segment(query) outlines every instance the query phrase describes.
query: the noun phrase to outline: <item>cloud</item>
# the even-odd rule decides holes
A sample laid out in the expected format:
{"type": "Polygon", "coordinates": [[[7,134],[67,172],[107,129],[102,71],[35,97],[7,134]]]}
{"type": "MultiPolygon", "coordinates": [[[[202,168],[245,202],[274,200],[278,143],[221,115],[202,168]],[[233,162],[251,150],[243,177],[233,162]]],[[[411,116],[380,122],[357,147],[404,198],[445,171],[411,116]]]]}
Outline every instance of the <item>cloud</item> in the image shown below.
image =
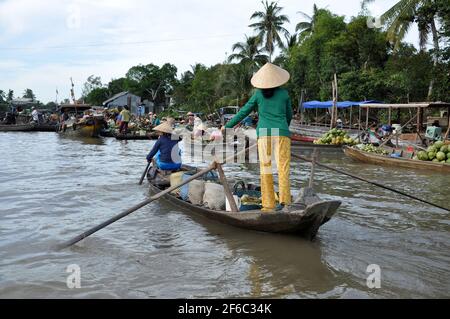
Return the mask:
{"type": "MultiPolygon", "coordinates": [[[[126,0],[43,0],[39,1],[27,0],[0,0],[0,62],[0,88],[4,90],[11,88],[20,93],[26,88],[32,88],[40,99],[44,101],[54,100],[55,86],[69,88],[69,77],[73,77],[80,92],[83,83],[90,74],[100,75],[105,83],[113,77],[121,77],[132,65],[152,63],[160,65],[167,62],[175,64],[180,72],[189,69],[191,65],[198,62],[210,65],[225,61],[226,53],[230,54],[232,43],[244,40],[244,34],[252,34],[252,30],[248,28],[250,15],[255,11],[262,8],[260,0],[217,0],[213,1],[199,0],[168,0],[162,1],[126,0]]],[[[320,7],[326,7],[336,13],[349,16],[356,15],[360,10],[360,0],[344,1],[320,0],[279,0],[280,4],[291,20],[288,30],[293,31],[297,22],[302,18],[298,11],[302,11],[311,14],[314,2],[320,7]]],[[[389,8],[396,0],[380,0],[375,3],[381,10],[389,8]]]]}

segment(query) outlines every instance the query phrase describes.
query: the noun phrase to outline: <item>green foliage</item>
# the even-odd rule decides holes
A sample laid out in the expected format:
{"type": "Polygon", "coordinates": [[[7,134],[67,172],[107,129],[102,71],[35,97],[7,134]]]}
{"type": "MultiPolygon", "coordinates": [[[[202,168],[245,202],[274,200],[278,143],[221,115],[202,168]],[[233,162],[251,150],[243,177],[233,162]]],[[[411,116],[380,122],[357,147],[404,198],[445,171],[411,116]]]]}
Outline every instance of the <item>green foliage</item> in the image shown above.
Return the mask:
{"type": "Polygon", "coordinates": [[[103,102],[109,98],[109,92],[108,88],[104,87],[99,87],[92,89],[89,93],[85,98],[85,102],[96,106],[101,106],[103,102]]]}
{"type": "Polygon", "coordinates": [[[31,89],[27,88],[27,90],[26,88],[23,94],[23,98],[28,98],[33,100],[33,102],[36,98],[36,96],[35,95],[31,89]]]}
{"type": "Polygon", "coordinates": [[[162,67],[152,64],[133,66],[135,67],[130,68],[126,75],[126,85],[130,92],[139,96],[143,99],[147,99],[156,103],[157,104],[164,104],[166,99],[166,95],[170,95],[176,82],[177,69],[173,64],[166,63],[162,67]]]}

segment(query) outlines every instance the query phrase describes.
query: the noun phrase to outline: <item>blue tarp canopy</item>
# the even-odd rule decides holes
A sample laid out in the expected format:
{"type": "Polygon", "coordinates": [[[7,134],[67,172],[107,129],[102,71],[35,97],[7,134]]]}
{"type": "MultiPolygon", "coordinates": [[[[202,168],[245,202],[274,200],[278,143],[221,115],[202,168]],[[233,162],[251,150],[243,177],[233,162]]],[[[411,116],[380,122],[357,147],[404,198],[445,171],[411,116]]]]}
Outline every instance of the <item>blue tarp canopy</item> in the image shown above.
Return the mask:
{"type": "MultiPolygon", "coordinates": [[[[304,102],[303,104],[303,108],[307,109],[311,109],[322,108],[322,109],[329,108],[333,107],[333,101],[319,102],[321,101],[310,101],[308,102],[304,102]]],[[[359,102],[349,101],[337,102],[337,107],[340,108],[347,108],[353,106],[358,106],[361,104],[381,103],[382,102],[371,100],[369,101],[365,101],[359,102]]]]}

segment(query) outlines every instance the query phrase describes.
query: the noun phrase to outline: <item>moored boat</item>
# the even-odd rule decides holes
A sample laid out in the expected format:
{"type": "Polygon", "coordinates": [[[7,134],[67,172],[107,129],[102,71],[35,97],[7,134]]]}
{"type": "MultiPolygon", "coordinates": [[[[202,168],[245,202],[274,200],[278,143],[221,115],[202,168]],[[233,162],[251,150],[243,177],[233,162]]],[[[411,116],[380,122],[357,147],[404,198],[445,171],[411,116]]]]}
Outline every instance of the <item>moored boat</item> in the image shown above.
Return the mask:
{"type": "MultiPolygon", "coordinates": [[[[252,210],[237,212],[231,212],[223,210],[212,210],[203,206],[193,204],[173,194],[167,194],[162,197],[163,200],[188,212],[194,214],[225,224],[249,230],[274,233],[287,233],[302,236],[312,240],[316,235],[320,226],[329,221],[342,203],[339,201],[326,201],[318,200],[308,205],[304,204],[293,204],[290,212],[282,212],[278,211],[268,212],[263,212],[260,210],[252,210]]],[[[149,181],[151,192],[158,193],[169,185],[161,186],[160,179],[158,182],[158,174],[155,178],[150,172],[147,177],[149,181]]],[[[185,170],[193,171],[191,167],[184,167],[185,170]]]]}
{"type": "Polygon", "coordinates": [[[158,134],[155,132],[149,132],[143,135],[142,135],[134,133],[120,134],[114,134],[114,137],[118,140],[145,140],[156,139],[158,138],[158,134]]]}
{"type": "Polygon", "coordinates": [[[314,144],[314,142],[317,138],[302,135],[293,133],[295,134],[291,134],[292,147],[293,146],[302,146],[310,148],[317,148],[336,149],[342,149],[342,145],[324,144],[314,144]]]}
{"type": "Polygon", "coordinates": [[[6,124],[4,125],[0,125],[0,132],[9,132],[13,131],[20,132],[26,132],[33,131],[35,127],[35,125],[33,124],[6,124]]]}
{"type": "Polygon", "coordinates": [[[44,124],[36,124],[33,129],[33,131],[42,132],[53,132],[57,131],[58,125],[59,124],[42,123],[44,124]]]}
{"type": "Polygon", "coordinates": [[[99,137],[101,132],[105,127],[106,123],[103,114],[84,114],[84,116],[80,115],[84,112],[90,113],[91,106],[83,104],[67,104],[65,105],[61,105],[59,111],[64,112],[71,115],[71,118],[64,123],[59,126],[58,132],[61,136],[80,137],[99,137]]]}
{"type": "Polygon", "coordinates": [[[92,117],[79,122],[75,122],[64,125],[58,132],[61,136],[82,137],[99,137],[101,131],[104,126],[104,120],[101,118],[92,117]]]}
{"type": "Polygon", "coordinates": [[[394,166],[412,169],[416,169],[436,171],[446,173],[450,173],[450,164],[427,161],[415,160],[411,158],[401,157],[392,157],[388,155],[384,155],[365,152],[355,147],[344,146],[343,148],[345,155],[355,160],[366,163],[378,165],[394,166]]]}

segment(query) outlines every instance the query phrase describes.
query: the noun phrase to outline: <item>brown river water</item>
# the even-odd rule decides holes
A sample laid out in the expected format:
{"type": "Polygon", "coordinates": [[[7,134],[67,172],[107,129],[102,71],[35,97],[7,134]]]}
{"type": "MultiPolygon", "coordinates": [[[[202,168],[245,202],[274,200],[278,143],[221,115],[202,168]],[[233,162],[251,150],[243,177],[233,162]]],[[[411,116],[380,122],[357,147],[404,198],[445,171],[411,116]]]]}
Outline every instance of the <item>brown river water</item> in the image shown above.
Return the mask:
{"type": "MultiPolygon", "coordinates": [[[[98,232],[70,249],[56,252],[54,246],[72,237],[147,198],[149,194],[146,184],[139,186],[138,181],[146,164],[145,157],[153,141],[117,141],[113,139],[67,139],[52,133],[0,133],[0,271],[0,298],[223,298],[227,297],[284,298],[450,298],[450,230],[449,213],[355,180],[321,169],[317,169],[315,189],[322,198],[342,200],[342,205],[335,217],[320,229],[317,239],[313,242],[291,236],[246,231],[191,215],[163,202],[155,202],[98,232]],[[74,264],[80,267],[81,288],[70,289],[67,285],[67,267],[74,264]],[[379,265],[381,271],[380,288],[369,288],[366,283],[369,273],[366,268],[372,264],[379,265]]],[[[340,151],[322,151],[320,157],[323,162],[405,191],[446,207],[450,207],[450,177],[431,172],[360,164],[348,159],[340,151]]],[[[252,165],[232,165],[225,167],[228,178],[238,177],[253,181],[258,180],[258,170],[252,165]]],[[[294,191],[305,185],[309,175],[309,164],[293,162],[291,180],[294,191]]],[[[296,152],[308,154],[311,150],[295,148],[296,152]]]]}

